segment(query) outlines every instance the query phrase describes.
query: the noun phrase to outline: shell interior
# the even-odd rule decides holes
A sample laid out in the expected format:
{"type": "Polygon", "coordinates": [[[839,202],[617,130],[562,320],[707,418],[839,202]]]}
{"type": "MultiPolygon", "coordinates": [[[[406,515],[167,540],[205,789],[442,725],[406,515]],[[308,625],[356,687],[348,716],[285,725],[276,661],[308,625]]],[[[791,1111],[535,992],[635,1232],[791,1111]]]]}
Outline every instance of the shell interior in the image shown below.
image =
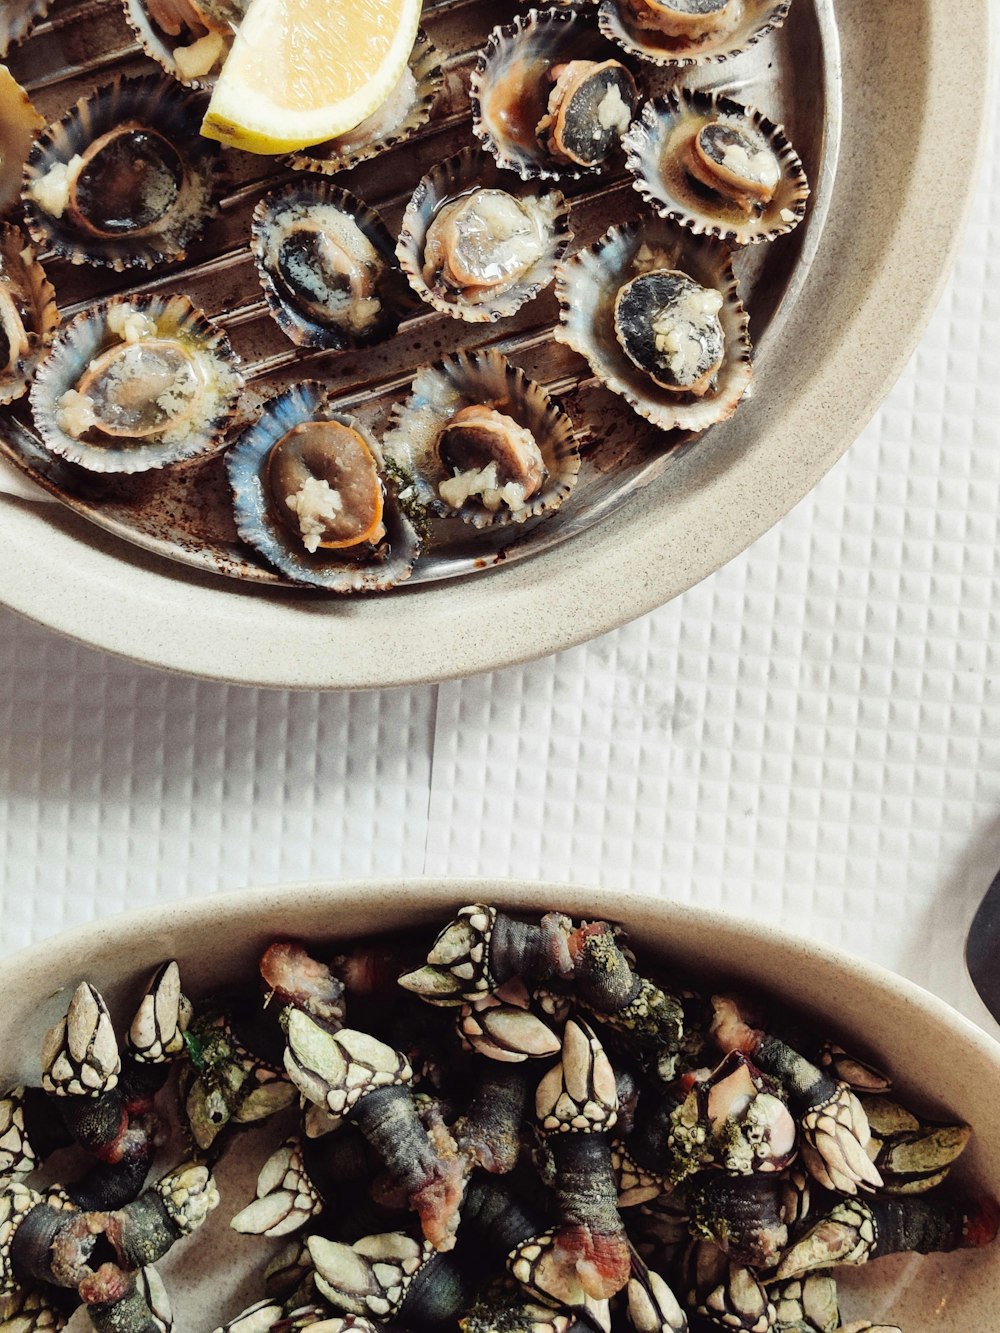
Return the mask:
{"type": "Polygon", "coordinates": [[[635,188],[657,212],[697,233],[712,235],[735,244],[750,244],[771,239],[792,230],[803,217],[810,189],[800,160],[782,130],[755,108],[739,104],[719,95],[679,89],[660,99],[648,102],[624,139],[628,168],[633,176],[635,188]],[[772,198],[762,207],[748,212],[733,201],[701,184],[686,168],[694,139],[705,126],[713,124],[736,127],[744,133],[748,130],[772,152],[780,174],[772,198]]]}
{"type": "MultiPolygon", "coordinates": [[[[503,173],[479,147],[470,147],[432,169],[420,182],[404,213],[397,250],[401,267],[418,295],[439,311],[468,322],[487,322],[510,316],[552,282],[558,263],[570,243],[569,204],[560,192],[522,181],[509,173],[503,173]],[[538,254],[521,274],[497,288],[484,287],[460,292],[448,289],[426,272],[427,232],[446,209],[457,201],[470,198],[476,190],[501,191],[519,202],[539,240],[538,254]]],[[[488,237],[490,229],[485,220],[482,229],[488,237]]]]}
{"type": "Polygon", "coordinates": [[[206,100],[158,74],[131,79],[117,79],[81,100],[61,120],[50,126],[36,143],[27,161],[23,192],[28,228],[37,241],[73,263],[88,262],[118,270],[184,258],[187,248],[216,210],[220,159],[219,146],[199,135],[206,100]]]}
{"type": "Polygon", "coordinates": [[[233,33],[246,10],[248,0],[124,0],[125,17],[147,55],[159,64],[173,79],[190,88],[210,88],[232,43],[233,33]]]}
{"type": "Polygon", "coordinates": [[[55,292],[26,237],[19,228],[7,224],[0,226],[0,403],[10,403],[27,392],[30,379],[44,350],[51,342],[59,322],[55,292]]]}
{"type": "Polygon", "coordinates": [[[700,431],[731,416],[753,379],[747,315],[739,299],[729,249],[717,241],[680,232],[665,220],[649,219],[611,228],[600,240],[563,264],[555,287],[561,310],[561,323],[555,328],[555,337],[585,357],[596,375],[610,390],[623,396],[638,413],[662,429],[700,431]],[[725,298],[718,316],[725,338],[724,357],[712,387],[701,397],[676,393],[660,387],[625,354],[615,334],[615,302],[622,287],[641,273],[660,268],[680,270],[703,287],[715,287],[725,298]]]}
{"type": "MultiPolygon", "coordinates": [[[[731,7],[732,15],[706,36],[696,37],[668,33],[639,22],[630,0],[601,0],[598,15],[599,30],[623,49],[646,61],[659,66],[688,66],[720,61],[745,50],[784,22],[792,0],[735,0],[731,7]]],[[[635,0],[636,6],[642,9],[642,0],[635,0]]]]}
{"type": "Polygon", "coordinates": [[[265,404],[257,421],[246,429],[226,455],[226,469],[233,494],[236,524],[240,537],[256,549],[268,563],[295,581],[339,593],[385,590],[408,578],[422,545],[419,533],[399,503],[396,479],[385,471],[378,443],[357,419],[337,412],[324,387],[312,381],[292,386],[265,404]],[[366,545],[354,551],[309,551],[281,515],[268,481],[268,464],[272,449],[295,428],[313,421],[336,421],[361,435],[379,466],[384,490],[383,522],[386,536],[374,546],[366,545]]]}
{"type": "Polygon", "coordinates": [[[402,311],[412,299],[395,255],[395,242],[379,215],[355,196],[323,179],[295,181],[263,198],[255,209],[252,227],[252,247],[261,283],[272,315],[289,338],[298,345],[338,349],[368,345],[391,337],[398,327],[402,311]]]}
{"type": "Polygon", "coordinates": [[[220,445],[244,385],[226,335],[184,296],[163,297],[144,295],[131,298],[118,297],[85,311],[61,329],[46,360],[39,367],[31,391],[31,406],[37,429],[49,450],[89,470],[104,473],[134,473],[158,468],[210,451],[220,445]],[[114,426],[99,430],[90,418],[94,406],[114,426]]]}
{"type": "Polygon", "coordinates": [[[333,174],[370,159],[412,136],[429,120],[432,107],[443,85],[443,75],[440,52],[420,28],[407,67],[393,92],[383,106],[352,130],[337,138],[292,154],[287,164],[296,170],[333,174]]]}
{"type": "Polygon", "coordinates": [[[5,66],[0,66],[0,215],[7,213],[16,203],[20,194],[24,166],[36,136],[46,123],[32,105],[25,90],[19,85],[5,66]]]}
{"type": "Polygon", "coordinates": [[[458,353],[417,373],[407,400],[395,408],[391,430],[382,442],[386,455],[412,476],[417,501],[434,514],[461,518],[476,528],[519,522],[555,511],[571,492],[580,469],[580,457],[572,421],[543,388],[491,348],[458,353]],[[491,512],[478,499],[470,499],[457,511],[443,502],[438,488],[454,474],[442,461],[437,445],[442,431],[462,408],[483,405],[493,407],[531,432],[541,452],[547,475],[541,488],[517,511],[504,506],[491,512]]]}
{"type": "Polygon", "coordinates": [[[523,179],[578,179],[589,172],[600,170],[600,163],[590,168],[553,155],[539,138],[536,128],[548,116],[553,68],[577,60],[599,61],[621,60],[622,51],[596,31],[584,16],[569,7],[517,15],[511,24],[493,29],[469,80],[474,132],[502,168],[518,173],[523,179]]]}

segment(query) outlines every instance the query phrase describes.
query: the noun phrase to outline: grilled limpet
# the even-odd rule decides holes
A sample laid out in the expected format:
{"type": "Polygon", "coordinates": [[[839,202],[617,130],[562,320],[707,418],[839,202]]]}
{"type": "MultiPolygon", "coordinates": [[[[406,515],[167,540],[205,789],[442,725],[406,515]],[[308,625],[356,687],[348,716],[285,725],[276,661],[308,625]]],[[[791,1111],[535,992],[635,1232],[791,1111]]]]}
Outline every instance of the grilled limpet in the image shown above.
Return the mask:
{"type": "Polygon", "coordinates": [[[557,263],[570,243],[569,206],[561,193],[525,183],[499,170],[480,148],[467,148],[430,171],[418,185],[404,214],[397,255],[413,289],[435,309],[468,322],[489,322],[511,315],[552,281],[557,263]]]}
{"type": "Polygon", "coordinates": [[[719,242],[674,231],[667,222],[652,219],[611,228],[600,240],[562,265],[556,288],[562,315],[554,336],[586,357],[598,378],[611,390],[622,395],[639,414],[663,429],[701,430],[733,414],[752,379],[746,314],[739,299],[729,251],[719,242]]]}
{"type": "Polygon", "coordinates": [[[398,481],[386,471],[378,443],[358,419],[338,413],[320,384],[309,382],[293,386],[266,403],[257,421],[245,430],[227,455],[226,463],[239,534],[279,571],[295,581],[342,593],[386,589],[408,577],[421,547],[420,536],[400,504],[398,481]]]}
{"type": "Polygon", "coordinates": [[[252,247],[270,313],[289,338],[298,345],[339,349],[370,344],[391,336],[397,328],[404,303],[410,296],[396,259],[394,241],[378,214],[357,198],[324,179],[303,179],[262,197],[253,214],[252,247]]]}
{"type": "Polygon", "coordinates": [[[196,88],[210,86],[231,45],[234,33],[247,9],[248,0],[123,0],[126,19],[146,53],[174,79],[187,86],[196,88]]]}
{"type": "Polygon", "coordinates": [[[55,453],[93,471],[130,473],[159,468],[217,448],[234,413],[243,382],[226,335],[185,296],[114,298],[83,312],[62,328],[35,376],[30,398],[35,424],[46,446],[55,453]]]}
{"type": "Polygon", "coordinates": [[[735,245],[770,240],[793,229],[804,215],[809,189],[801,162],[782,130],[757,110],[712,93],[675,88],[668,96],[648,102],[624,139],[627,166],[636,189],[657,212],[697,233],[714,235],[735,245]]]}
{"type": "Polygon", "coordinates": [[[36,241],[74,263],[90,263],[119,270],[184,259],[188,247],[215,211],[220,157],[218,146],[198,133],[206,101],[158,74],[131,79],[118,78],[82,100],[42,135],[28,157],[23,192],[28,227],[36,241]]]}
{"type": "Polygon", "coordinates": [[[474,132],[502,168],[515,172],[523,178],[576,178],[604,167],[631,121],[639,96],[633,74],[620,62],[619,53],[580,12],[567,8],[518,15],[510,25],[495,27],[476,64],[470,85],[474,132]]]}
{"type": "Polygon", "coordinates": [[[20,229],[12,225],[0,225],[0,404],[14,401],[25,393],[41,355],[52,340],[59,321],[55,293],[32,247],[20,229]]]}
{"type": "Polygon", "coordinates": [[[410,475],[417,502],[436,515],[460,518],[478,528],[524,520],[553,512],[566,499],[576,481],[580,463],[572,422],[543,389],[492,348],[456,353],[435,366],[422,369],[413,381],[409,398],[395,410],[390,431],[384,439],[385,453],[410,475]]]}
{"type": "Polygon", "coordinates": [[[602,33],[630,53],[658,66],[687,66],[723,60],[743,51],[784,22],[791,0],[601,0],[597,22],[602,33]]]}
{"type": "Polygon", "coordinates": [[[10,49],[25,39],[33,27],[45,17],[51,7],[52,0],[6,0],[0,9],[0,58],[5,57],[10,49]]]}

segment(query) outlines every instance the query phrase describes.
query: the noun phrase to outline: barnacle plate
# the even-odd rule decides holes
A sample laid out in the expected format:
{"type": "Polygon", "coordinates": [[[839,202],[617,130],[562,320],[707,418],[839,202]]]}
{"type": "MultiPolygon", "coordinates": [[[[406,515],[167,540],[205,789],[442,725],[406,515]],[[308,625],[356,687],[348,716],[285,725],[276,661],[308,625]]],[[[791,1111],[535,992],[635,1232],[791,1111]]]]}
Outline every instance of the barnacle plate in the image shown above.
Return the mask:
{"type": "MultiPolygon", "coordinates": [[[[118,277],[55,267],[51,277],[69,316],[111,290],[184,290],[213,317],[221,316],[251,381],[244,407],[294,381],[323,376],[345,412],[358,414],[379,434],[419,368],[462,348],[492,345],[561,400],[582,432],[580,481],[570,500],[550,520],[478,534],[442,521],[405,588],[348,605],[285,586],[236,537],[220,460],[195,460],[152,480],[96,480],[44,455],[18,409],[0,413],[0,449],[64,505],[35,505],[0,499],[0,600],[57,628],[143,660],[204,675],[298,686],[382,685],[488,669],[580,642],[665,602],[730,559],[792,507],[846,449],[885,392],[920,333],[947,268],[974,176],[978,136],[971,132],[956,146],[948,125],[981,126],[985,99],[988,0],[918,0],[913,22],[897,23],[889,0],[793,0],[785,24],[732,61],[685,70],[684,86],[707,88],[755,106],[784,125],[807,170],[814,193],[796,231],[736,256],[736,269],[755,347],[755,392],[732,419],[697,437],[664,436],[594,386],[580,357],[552,343],[556,298],[548,291],[502,324],[475,329],[422,309],[406,320],[394,340],[357,352],[302,354],[272,325],[259,294],[247,243],[252,208],[279,168],[241,158],[221,211],[176,270],[118,277]],[[947,214],[928,216],[924,200],[947,196],[947,214]],[[250,600],[254,610],[248,633],[231,633],[250,600]],[[118,596],[91,599],[93,585],[113,582],[118,596]],[[406,651],[379,652],[388,632],[406,651]],[[870,52],[880,51],[878,78],[870,76],[870,52]]],[[[354,168],[344,182],[397,229],[407,197],[427,170],[470,140],[465,80],[489,30],[524,10],[509,0],[427,0],[423,24],[442,57],[445,84],[428,124],[398,147],[354,168]]],[[[11,68],[49,121],[99,81],[152,68],[134,46],[117,0],[65,0],[11,58],[11,68]]],[[[568,183],[577,247],[644,208],[621,168],[607,178],[568,183]]],[[[659,94],[674,75],[648,67],[649,92],[659,94]]]]}

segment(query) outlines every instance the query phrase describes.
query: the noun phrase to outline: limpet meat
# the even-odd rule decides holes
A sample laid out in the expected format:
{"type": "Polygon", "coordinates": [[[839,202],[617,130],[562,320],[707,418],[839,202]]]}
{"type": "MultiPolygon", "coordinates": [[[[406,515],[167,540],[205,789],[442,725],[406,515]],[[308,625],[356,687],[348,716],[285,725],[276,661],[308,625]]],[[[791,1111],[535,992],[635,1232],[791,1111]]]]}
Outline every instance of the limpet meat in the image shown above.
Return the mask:
{"type": "Polygon", "coordinates": [[[12,225],[0,225],[0,404],[14,401],[25,393],[40,358],[51,341],[59,322],[55,293],[28,240],[20,229],[12,225]]]}
{"type": "Polygon", "coordinates": [[[174,79],[188,87],[198,88],[211,86],[231,46],[234,33],[247,9],[249,0],[123,0],[125,17],[146,53],[174,79]]]}

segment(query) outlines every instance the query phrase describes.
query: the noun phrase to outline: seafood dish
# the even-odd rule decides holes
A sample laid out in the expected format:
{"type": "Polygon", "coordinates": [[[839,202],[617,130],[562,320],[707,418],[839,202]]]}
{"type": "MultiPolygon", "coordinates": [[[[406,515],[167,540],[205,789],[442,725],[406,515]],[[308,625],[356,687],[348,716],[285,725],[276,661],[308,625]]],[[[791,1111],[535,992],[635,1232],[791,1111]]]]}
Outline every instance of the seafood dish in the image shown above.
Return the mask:
{"type": "Polygon", "coordinates": [[[1,74],[0,267],[0,451],[75,510],[185,564],[303,595],[389,593],[403,584],[475,574],[581,531],[737,411],[751,391],[757,342],[796,271],[795,231],[809,228],[809,175],[821,163],[822,125],[797,150],[779,123],[787,43],[814,43],[807,15],[797,36],[788,0],[619,0],[504,9],[429,0],[407,65],[381,107],[339,138],[280,157],[242,155],[199,133],[210,93],[246,10],[245,0],[105,0],[96,10],[113,57],[95,85],[85,67],[32,82],[33,54],[57,59],[62,14],[37,1],[14,6],[3,38],[12,64],[1,74]],[[762,75],[754,102],[718,92],[731,62],[758,46],[779,75],[762,75]],[[618,499],[609,505],[606,479],[626,457],[618,499]]]}
{"type": "Polygon", "coordinates": [[[146,980],[120,1036],[102,993],[83,980],[42,1042],[33,1078],[0,1096],[0,1307],[9,1328],[58,1330],[81,1304],[96,1330],[165,1333],[171,1326],[169,1289],[154,1265],[221,1206],[238,1236],[273,1242],[259,1269],[258,1298],[243,1311],[216,1310],[216,1333],[377,1332],[382,1326],[484,1333],[627,1333],[741,1333],[897,1333],[891,1318],[855,1318],[844,1311],[864,1305],[864,1284],[838,1278],[889,1257],[979,1249],[995,1242],[1000,1210],[992,1196],[949,1178],[972,1132],[895,1088],[898,1074],[779,999],[651,960],[619,924],[470,903],[435,929],[342,941],[333,949],[282,937],[258,949],[256,970],[223,991],[189,998],[177,961],[164,960],[146,980]],[[215,1175],[232,1155],[250,1155],[260,1173],[251,1198],[221,1197],[215,1175]],[[179,1142],[169,1170],[153,1172],[155,1145],[179,1142]],[[271,1155],[253,1127],[273,1124],[271,1155]],[[60,1163],[60,1184],[44,1168],[49,1157],[60,1163]]]}

